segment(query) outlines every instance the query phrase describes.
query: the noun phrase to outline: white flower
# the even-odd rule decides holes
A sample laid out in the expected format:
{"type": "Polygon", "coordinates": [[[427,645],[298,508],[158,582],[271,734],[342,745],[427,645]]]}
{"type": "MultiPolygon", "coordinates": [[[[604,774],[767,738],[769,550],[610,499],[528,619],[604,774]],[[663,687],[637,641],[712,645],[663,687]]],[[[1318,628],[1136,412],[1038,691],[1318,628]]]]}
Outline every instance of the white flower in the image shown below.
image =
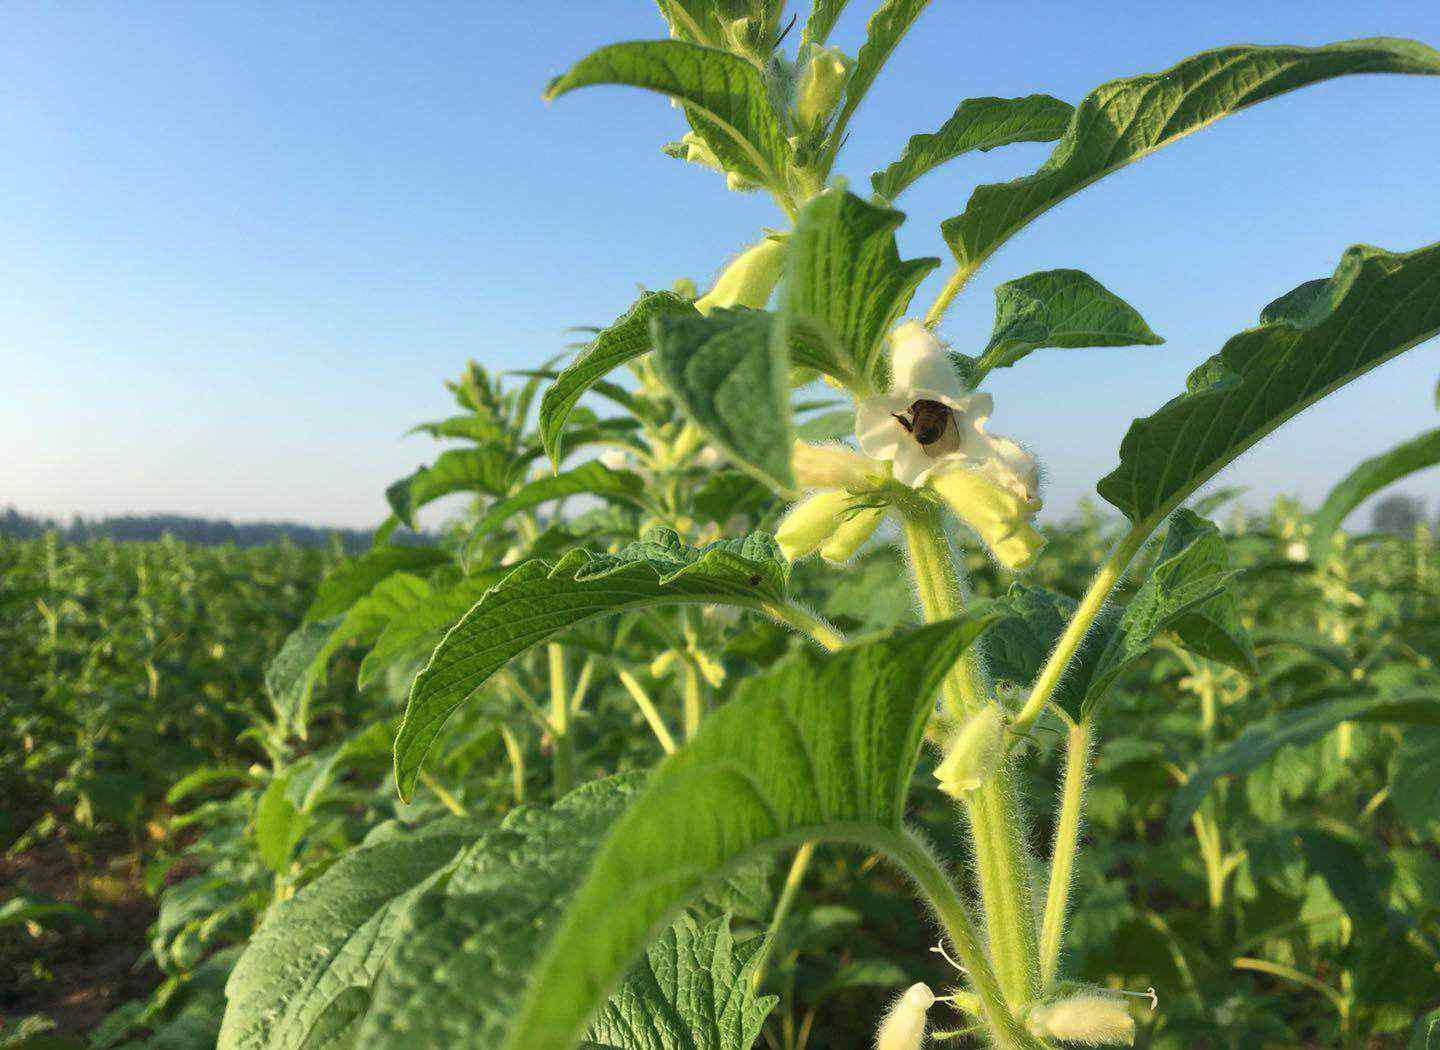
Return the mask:
{"type": "Polygon", "coordinates": [[[924,1041],[928,1010],[937,998],[925,983],[916,983],[892,1004],[882,1021],[876,1035],[876,1050],[919,1050],[924,1041]]]}

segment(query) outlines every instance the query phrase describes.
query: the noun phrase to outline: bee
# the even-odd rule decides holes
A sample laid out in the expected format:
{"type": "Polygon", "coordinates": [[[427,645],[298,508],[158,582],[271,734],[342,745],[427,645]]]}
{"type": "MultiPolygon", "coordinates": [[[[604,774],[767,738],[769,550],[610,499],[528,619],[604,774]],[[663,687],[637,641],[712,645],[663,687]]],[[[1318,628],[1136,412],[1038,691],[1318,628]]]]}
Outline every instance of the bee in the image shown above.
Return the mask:
{"type": "Polygon", "coordinates": [[[908,420],[904,415],[892,413],[893,418],[909,433],[915,438],[927,455],[936,458],[960,447],[958,433],[953,424],[953,413],[949,407],[938,401],[922,399],[915,401],[910,407],[908,420]]]}

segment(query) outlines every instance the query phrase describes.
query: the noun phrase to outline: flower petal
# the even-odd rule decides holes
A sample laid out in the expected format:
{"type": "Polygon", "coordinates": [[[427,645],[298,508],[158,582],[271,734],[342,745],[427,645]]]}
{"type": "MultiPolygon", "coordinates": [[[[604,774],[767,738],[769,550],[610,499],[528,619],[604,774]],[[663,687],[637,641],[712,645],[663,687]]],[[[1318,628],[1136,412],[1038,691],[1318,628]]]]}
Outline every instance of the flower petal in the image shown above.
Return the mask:
{"type": "Polygon", "coordinates": [[[998,483],[979,471],[968,469],[958,459],[928,477],[927,484],[943,498],[959,518],[975,530],[997,561],[1012,571],[1023,571],[1032,565],[1045,545],[1045,540],[1030,522],[1041,507],[1039,499],[1027,500],[1007,486],[998,483]]]}
{"type": "Polygon", "coordinates": [[[796,440],[792,452],[792,468],[798,485],[803,489],[843,489],[852,490],[872,486],[883,478],[885,471],[884,465],[843,445],[835,444],[818,445],[796,440]]]}

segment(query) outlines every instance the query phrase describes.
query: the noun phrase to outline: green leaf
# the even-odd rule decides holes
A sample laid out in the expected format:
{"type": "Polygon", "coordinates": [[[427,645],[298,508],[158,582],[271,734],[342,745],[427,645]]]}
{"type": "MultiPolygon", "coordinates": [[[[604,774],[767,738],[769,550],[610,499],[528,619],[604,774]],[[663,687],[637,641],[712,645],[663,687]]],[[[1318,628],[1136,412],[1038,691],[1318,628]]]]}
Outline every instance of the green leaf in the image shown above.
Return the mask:
{"type": "Polygon", "coordinates": [[[853,114],[895,49],[918,17],[928,4],[928,0],[882,0],[868,21],[866,41],[859,50],[853,72],[847,81],[845,99],[837,119],[829,153],[832,157],[843,139],[843,132],[853,114]]]}
{"type": "Polygon", "coordinates": [[[1324,561],[1335,532],[1343,521],[1360,503],[1379,490],[1406,476],[1440,463],[1440,427],[1413,438],[1359,464],[1334,486],[1312,519],[1312,529],[1309,539],[1312,560],[1318,564],[1324,561]]]}
{"type": "Polygon", "coordinates": [[[423,660],[435,649],[446,633],[486,592],[507,575],[510,570],[499,568],[475,572],[449,587],[417,591],[415,603],[405,610],[405,615],[392,618],[360,665],[359,684],[362,689],[377,683],[388,670],[407,661],[423,660]]]}
{"type": "Polygon", "coordinates": [[[803,31],[802,41],[818,45],[824,45],[849,0],[815,0],[803,31]]]}
{"type": "Polygon", "coordinates": [[[614,826],[528,982],[527,994],[511,1026],[505,1050],[563,1050],[574,1045],[586,1022],[658,929],[707,879],[747,856],[807,840],[889,842],[898,837],[907,790],[939,683],[964,648],[989,621],[945,622],[894,634],[829,655],[804,650],[741,685],[735,697],[708,717],[696,738],[657,767],[640,796],[614,826]]]}
{"type": "Polygon", "coordinates": [[[294,733],[302,739],[306,738],[310,697],[319,678],[321,667],[316,658],[324,649],[340,622],[339,616],[327,619],[306,621],[289,634],[278,653],[265,670],[265,686],[276,715],[277,729],[282,737],[294,733]]]}
{"type": "Polygon", "coordinates": [[[1440,837],[1440,730],[1421,728],[1405,733],[1394,756],[1390,781],[1390,797],[1395,810],[1421,841],[1433,841],[1440,837]]]}
{"type": "Polygon", "coordinates": [[[414,684],[395,744],[396,781],[402,798],[409,799],[425,753],[449,715],[510,659],[567,629],[595,617],[662,603],[725,603],[752,608],[783,602],[788,566],[771,536],[756,532],[742,540],[725,540],[700,548],[687,547],[672,530],[658,528],[614,555],[597,555],[574,549],[553,565],[537,559],[517,567],[470,609],[445,637],[414,684]]]}
{"type": "Polygon", "coordinates": [[[995,290],[996,316],[991,339],[970,374],[974,383],[994,368],[1009,367],[1041,347],[1071,348],[1158,345],[1165,341],[1151,330],[1138,312],[1087,274],[1077,270],[1063,269],[1035,273],[1000,285],[995,290]]]}
{"type": "Polygon", "coordinates": [[[503,496],[515,482],[524,463],[510,450],[498,446],[474,449],[455,449],[445,452],[430,466],[420,467],[412,474],[392,484],[386,491],[387,499],[397,518],[411,528],[415,527],[414,514],[425,504],[455,492],[472,491],[495,497],[503,496]]]}
{"type": "Polygon", "coordinates": [[[590,1028],[589,1039],[619,1050],[751,1050],[777,997],[758,997],[750,985],[763,938],[755,936],[737,947],[731,934],[729,916],[722,916],[702,925],[688,915],[681,918],[647,946],[644,958],[602,1009],[590,1028]]]}
{"type": "Polygon", "coordinates": [[[1075,109],[1067,103],[1045,94],[1033,94],[1022,98],[1002,98],[988,97],[965,100],[935,133],[912,135],[896,162],[871,175],[872,188],[878,196],[892,201],[917,179],[942,164],[971,151],[986,151],[1013,143],[1054,141],[1064,133],[1075,109]]]}
{"type": "Polygon", "coordinates": [[[792,151],[758,68],[749,61],[731,53],[679,40],[623,42],[601,48],[584,58],[563,75],[551,80],[543,96],[549,101],[577,88],[598,84],[622,84],[659,92],[683,101],[693,126],[729,170],[734,170],[760,184],[784,192],[792,151]]]}
{"type": "Polygon", "coordinates": [[[257,850],[267,866],[277,873],[285,871],[289,866],[294,849],[303,835],[309,823],[308,815],[300,810],[287,795],[294,769],[274,778],[262,794],[256,808],[254,831],[257,850]]]}
{"type": "Polygon", "coordinates": [[[315,655],[311,670],[313,681],[317,684],[325,682],[329,660],[347,644],[375,642],[393,621],[409,613],[427,599],[432,591],[431,585],[419,577],[409,573],[395,573],[381,582],[351,607],[315,655]]]}
{"type": "Polygon", "coordinates": [[[931,257],[900,261],[894,234],[905,218],[903,213],[867,203],[849,192],[831,188],[805,204],[790,240],[782,313],[787,329],[802,329],[805,334],[796,350],[796,363],[821,370],[845,383],[865,390],[879,386],[883,363],[882,344],[887,333],[906,308],[917,286],[940,261],[931,257]]]}
{"type": "Polygon", "coordinates": [[[1134,421],[1120,446],[1120,464],[1096,486],[1100,494],[1137,524],[1156,520],[1272,431],[1321,398],[1440,331],[1440,244],[1398,255],[1366,245],[1349,248],[1330,280],[1307,283],[1267,308],[1261,325],[1232,337],[1221,351],[1190,373],[1185,392],[1148,417],[1134,421]]]}
{"type": "Polygon", "coordinates": [[[706,316],[656,318],[651,325],[657,351],[654,360],[658,374],[691,421],[736,464],[782,493],[791,493],[795,486],[791,465],[792,431],[788,358],[783,340],[776,337],[775,316],[761,311],[742,309],[716,309],[706,316]]]}
{"type": "Polygon", "coordinates": [[[1282,747],[1303,745],[1317,739],[1344,722],[1365,721],[1434,726],[1440,725],[1440,702],[1429,696],[1409,697],[1371,697],[1330,701],[1287,711],[1248,726],[1233,742],[1209,756],[1192,772],[1172,800],[1167,827],[1171,835],[1182,832],[1212,786],[1220,778],[1245,774],[1268,760],[1282,747]]]}
{"type": "Polygon", "coordinates": [[[328,619],[346,612],[381,581],[397,572],[421,572],[452,560],[450,555],[439,548],[416,546],[387,546],[373,548],[356,558],[346,561],[326,575],[319,585],[315,598],[305,615],[306,620],[328,619]]]}
{"type": "Polygon", "coordinates": [[[538,421],[541,440],[557,470],[563,457],[564,425],[575,404],[597,381],[614,369],[650,351],[651,347],[650,319],[664,314],[694,315],[696,311],[689,301],[669,291],[644,293],[624,315],[598,334],[579,355],[558,374],[541,399],[538,421]]]}
{"type": "Polygon", "coordinates": [[[472,822],[443,820],[414,834],[349,851],[291,900],[280,902],[245,948],[226,987],[228,1001],[217,1050],[297,1050],[334,1000],[353,989],[368,990],[385,964],[403,928],[404,911],[463,847],[474,841],[483,827],[472,822]]]}
{"type": "Polygon", "coordinates": [[[472,529],[470,542],[472,546],[512,516],[544,503],[577,495],[590,495],[632,506],[645,506],[646,482],[637,474],[624,470],[611,470],[597,460],[590,460],[570,470],[538,478],[523,485],[508,498],[492,504],[472,529]]]}
{"type": "Polygon", "coordinates": [[[469,440],[480,445],[503,444],[508,438],[507,430],[499,420],[473,413],[467,413],[432,422],[421,423],[410,429],[407,434],[426,433],[437,439],[452,438],[469,440]]]}
{"type": "Polygon", "coordinates": [[[1095,181],[1224,116],[1280,94],[1337,76],[1366,73],[1440,74],[1440,53],[1415,41],[1375,37],[1318,47],[1240,45],[1215,49],[1188,58],[1167,71],[1111,81],[1090,92],[1078,106],[1067,131],[1043,166],[1031,175],[1010,182],[977,186],[963,213],[942,223],[942,231],[963,270],[973,272],[1002,244],[1039,215],[1095,181]]]}

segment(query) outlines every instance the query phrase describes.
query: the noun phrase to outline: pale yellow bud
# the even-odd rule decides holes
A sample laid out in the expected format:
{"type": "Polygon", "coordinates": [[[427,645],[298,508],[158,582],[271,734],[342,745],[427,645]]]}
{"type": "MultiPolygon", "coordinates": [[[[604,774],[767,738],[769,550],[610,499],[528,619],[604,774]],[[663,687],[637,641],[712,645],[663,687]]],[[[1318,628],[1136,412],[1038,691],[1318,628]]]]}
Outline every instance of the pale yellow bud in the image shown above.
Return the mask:
{"type": "Polygon", "coordinates": [[[785,245],[781,242],[767,237],[744,251],[729,264],[709,292],[693,303],[699,312],[707,315],[717,307],[738,307],[763,308],[780,277],[785,253],[785,245]]]}
{"type": "Polygon", "coordinates": [[[1056,1039],[1088,1046],[1134,1045],[1135,1023],[1127,1007],[1116,998],[1099,993],[1085,992],[1041,1006],[1031,1012],[1028,1022],[1031,1032],[1039,1038],[1056,1039]]]}
{"type": "Polygon", "coordinates": [[[689,162],[698,164],[723,172],[724,168],[707,143],[696,133],[692,131],[687,133],[681,138],[681,143],[685,148],[684,159],[689,162]]]}
{"type": "Polygon", "coordinates": [[[1011,488],[1003,487],[981,474],[958,465],[931,475],[928,483],[949,505],[958,517],[977,532],[996,560],[1011,571],[1023,571],[1032,565],[1045,545],[1045,540],[1030,522],[1039,508],[1039,499],[1025,499],[1011,488]]]}
{"type": "Polygon", "coordinates": [[[924,1040],[928,1009],[935,1001],[935,995],[925,983],[915,983],[890,1008],[880,1024],[876,1038],[876,1050],[919,1050],[924,1040]]]}
{"type": "Polygon", "coordinates": [[[1003,760],[1004,750],[1005,716],[999,705],[991,703],[969,717],[951,740],[943,760],[934,773],[942,791],[956,799],[979,787],[992,776],[1003,760]]]}
{"type": "Polygon", "coordinates": [[[851,69],[851,60],[837,48],[822,47],[815,51],[801,73],[795,95],[795,115],[800,128],[812,130],[827,120],[838,103],[851,69]]]}
{"type": "Polygon", "coordinates": [[[885,512],[884,507],[869,507],[853,511],[839,526],[830,540],[821,547],[820,553],[825,560],[838,564],[846,563],[875,531],[884,518],[885,512]]]}
{"type": "Polygon", "coordinates": [[[828,542],[844,522],[844,517],[850,501],[849,495],[842,491],[824,491],[804,498],[794,505],[780,523],[775,535],[785,557],[792,562],[812,553],[828,542]]]}
{"type": "Polygon", "coordinates": [[[882,464],[841,445],[817,445],[797,440],[792,449],[792,469],[798,485],[803,489],[846,489],[853,490],[870,487],[882,479],[882,464]]]}

